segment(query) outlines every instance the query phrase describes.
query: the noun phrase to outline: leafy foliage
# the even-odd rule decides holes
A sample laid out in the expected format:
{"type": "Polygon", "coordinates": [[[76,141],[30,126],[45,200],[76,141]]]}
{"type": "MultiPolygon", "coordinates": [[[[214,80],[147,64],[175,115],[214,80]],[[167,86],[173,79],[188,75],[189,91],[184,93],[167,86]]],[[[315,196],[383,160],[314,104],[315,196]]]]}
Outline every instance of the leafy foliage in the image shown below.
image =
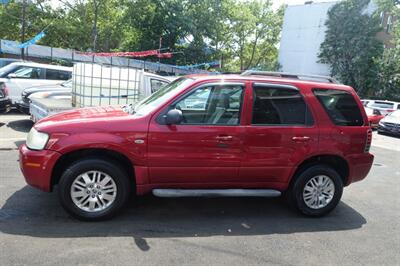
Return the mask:
{"type": "MultiPolygon", "coordinates": [[[[186,65],[215,60],[220,60],[224,70],[237,71],[249,68],[273,69],[277,64],[277,46],[283,18],[283,7],[277,11],[272,10],[271,1],[253,0],[117,0],[59,0],[61,5],[57,8],[52,8],[50,0],[37,0],[27,7],[27,30],[26,39],[31,38],[46,27],[46,36],[41,40],[41,44],[50,46],[75,49],[81,51],[138,51],[152,49],[158,49],[161,37],[163,47],[180,52],[170,59],[162,59],[163,62],[186,65]]],[[[8,5],[0,6],[1,39],[20,40],[21,15],[22,9],[21,4],[11,1],[8,5]]]]}
{"type": "Polygon", "coordinates": [[[375,94],[381,98],[388,98],[400,101],[400,19],[400,1],[384,0],[380,0],[379,3],[381,10],[388,12],[392,16],[398,18],[394,22],[392,33],[394,47],[389,49],[385,50],[382,57],[376,60],[377,64],[378,64],[379,76],[378,75],[380,88],[375,94]]]}
{"type": "Polygon", "coordinates": [[[383,50],[383,44],[375,37],[381,29],[379,25],[379,17],[376,15],[369,15],[365,10],[370,0],[345,0],[334,5],[328,13],[328,19],[326,23],[327,29],[325,40],[321,45],[321,51],[319,56],[321,62],[329,64],[331,68],[331,74],[339,78],[342,82],[355,88],[360,95],[365,95],[370,90],[376,90],[378,67],[375,60],[381,57],[383,50]]]}

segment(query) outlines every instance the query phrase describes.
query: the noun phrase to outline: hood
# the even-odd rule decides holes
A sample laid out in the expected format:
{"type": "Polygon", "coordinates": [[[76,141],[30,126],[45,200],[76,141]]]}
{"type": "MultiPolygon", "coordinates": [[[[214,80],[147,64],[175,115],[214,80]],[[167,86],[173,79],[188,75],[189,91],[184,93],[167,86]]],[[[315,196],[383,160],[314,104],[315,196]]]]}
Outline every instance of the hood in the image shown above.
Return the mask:
{"type": "Polygon", "coordinates": [[[400,124],[400,118],[395,116],[388,115],[386,116],[380,121],[385,122],[399,124],[400,124]]]}
{"type": "Polygon", "coordinates": [[[100,107],[82,108],[64,112],[59,113],[45,118],[36,123],[35,126],[39,131],[41,130],[49,132],[64,131],[62,132],[70,131],[74,131],[75,129],[90,128],[95,128],[97,123],[98,125],[102,124],[102,126],[105,122],[110,123],[125,118],[132,117],[131,115],[123,111],[122,106],[102,106],[100,107]]]}
{"type": "Polygon", "coordinates": [[[55,84],[57,85],[52,84],[54,85],[48,85],[35,87],[31,87],[24,90],[22,94],[25,95],[29,95],[36,92],[47,91],[57,90],[64,89],[62,90],[67,90],[69,89],[65,87],[60,85],[61,84],[55,84]]]}

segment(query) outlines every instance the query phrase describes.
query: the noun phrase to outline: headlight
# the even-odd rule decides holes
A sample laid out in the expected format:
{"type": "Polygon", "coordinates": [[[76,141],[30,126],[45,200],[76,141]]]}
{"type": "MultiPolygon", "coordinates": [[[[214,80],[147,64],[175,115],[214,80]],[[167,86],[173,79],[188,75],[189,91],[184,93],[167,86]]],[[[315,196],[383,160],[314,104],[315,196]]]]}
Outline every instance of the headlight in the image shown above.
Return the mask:
{"type": "Polygon", "coordinates": [[[43,150],[46,145],[49,138],[49,135],[45,133],[37,131],[35,128],[32,128],[28,134],[26,144],[29,149],[36,150],[43,150]]]}

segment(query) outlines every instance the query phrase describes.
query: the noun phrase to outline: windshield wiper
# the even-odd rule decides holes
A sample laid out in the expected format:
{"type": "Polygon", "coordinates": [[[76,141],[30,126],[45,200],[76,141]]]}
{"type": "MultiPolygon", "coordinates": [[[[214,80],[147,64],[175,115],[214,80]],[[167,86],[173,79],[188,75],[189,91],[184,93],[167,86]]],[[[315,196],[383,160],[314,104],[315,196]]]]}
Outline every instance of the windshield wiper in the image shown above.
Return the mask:
{"type": "Polygon", "coordinates": [[[135,113],[134,106],[133,104],[128,104],[130,105],[126,105],[122,107],[123,111],[127,113],[132,115],[133,114],[135,113]]]}

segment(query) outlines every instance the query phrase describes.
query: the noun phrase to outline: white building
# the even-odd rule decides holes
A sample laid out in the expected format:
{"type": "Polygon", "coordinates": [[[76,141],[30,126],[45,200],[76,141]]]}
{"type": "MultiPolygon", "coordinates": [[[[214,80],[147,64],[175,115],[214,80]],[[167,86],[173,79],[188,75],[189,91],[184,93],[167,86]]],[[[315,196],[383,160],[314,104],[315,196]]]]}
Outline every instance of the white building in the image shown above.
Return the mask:
{"type": "Polygon", "coordinates": [[[320,49],[320,44],[324,41],[326,28],[324,23],[327,19],[327,13],[330,8],[338,2],[323,2],[319,3],[312,3],[300,5],[287,6],[284,17],[278,60],[281,66],[281,71],[287,72],[303,74],[330,75],[329,65],[318,63],[318,56],[320,49]]]}
{"type": "MultiPolygon", "coordinates": [[[[323,2],[315,2],[309,1],[302,5],[290,5],[286,7],[282,30],[278,61],[280,63],[282,71],[300,74],[330,75],[330,70],[328,65],[319,63],[318,55],[320,51],[320,44],[324,41],[326,28],[325,23],[328,17],[328,10],[339,1],[323,2]]],[[[377,7],[372,0],[364,11],[371,15],[377,7]]]]}

